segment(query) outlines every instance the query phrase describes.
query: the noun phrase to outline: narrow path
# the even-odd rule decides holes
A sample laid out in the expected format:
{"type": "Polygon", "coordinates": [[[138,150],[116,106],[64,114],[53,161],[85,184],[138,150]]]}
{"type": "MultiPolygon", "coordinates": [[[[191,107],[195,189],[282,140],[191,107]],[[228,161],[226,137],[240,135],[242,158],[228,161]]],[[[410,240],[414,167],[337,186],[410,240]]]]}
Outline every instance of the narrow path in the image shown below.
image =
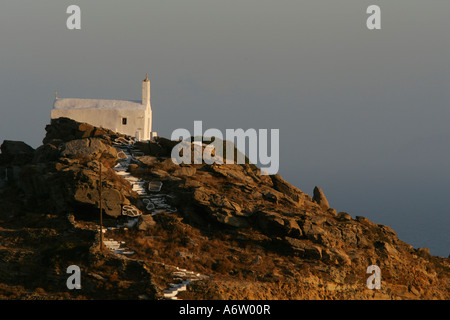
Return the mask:
{"type": "Polygon", "coordinates": [[[209,277],[201,274],[190,271],[177,267],[176,266],[176,271],[172,273],[173,276],[176,283],[171,283],[168,288],[163,291],[164,297],[167,299],[175,300],[179,300],[177,297],[178,293],[182,292],[187,290],[188,285],[195,281],[202,280],[209,278],[209,277]]]}
{"type": "MultiPolygon", "coordinates": [[[[175,212],[178,210],[167,203],[167,199],[173,196],[160,193],[163,183],[160,181],[146,181],[131,175],[128,171],[128,167],[132,162],[136,163],[140,162],[134,157],[143,156],[144,154],[134,146],[134,139],[119,138],[113,142],[113,146],[119,150],[119,157],[120,159],[114,169],[116,173],[121,176],[132,185],[132,190],[138,194],[146,206],[146,211],[151,215],[163,212],[175,212]]],[[[175,271],[172,273],[174,282],[169,284],[167,289],[162,292],[165,299],[178,300],[177,296],[179,292],[185,291],[191,282],[209,278],[207,276],[180,268],[163,264],[168,267],[173,267],[175,271]]],[[[139,218],[143,213],[136,207],[130,205],[128,206],[123,206],[122,214],[128,217],[128,221],[121,225],[116,226],[118,229],[134,227],[138,222],[139,218]]],[[[134,252],[127,248],[124,241],[119,241],[109,238],[104,240],[105,246],[113,253],[120,255],[125,258],[134,254],[134,252]]],[[[112,230],[117,228],[107,228],[112,230]]],[[[106,232],[106,228],[102,232],[106,232]]]]}

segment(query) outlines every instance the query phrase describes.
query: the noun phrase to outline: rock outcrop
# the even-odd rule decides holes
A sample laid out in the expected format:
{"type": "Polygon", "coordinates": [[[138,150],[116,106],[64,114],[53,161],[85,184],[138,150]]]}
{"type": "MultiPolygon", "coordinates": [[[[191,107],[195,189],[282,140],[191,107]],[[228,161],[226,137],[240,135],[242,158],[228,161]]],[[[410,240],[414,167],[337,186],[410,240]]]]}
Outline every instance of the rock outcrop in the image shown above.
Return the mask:
{"type": "Polygon", "coordinates": [[[328,201],[323,192],[320,188],[316,186],[313,191],[313,201],[317,203],[322,209],[327,210],[330,208],[328,201]]]}
{"type": "Polygon", "coordinates": [[[86,123],[80,123],[68,118],[60,118],[56,119],[52,119],[50,125],[46,126],[46,135],[43,141],[43,145],[50,143],[56,144],[59,142],[65,142],[79,139],[102,136],[110,134],[114,134],[114,132],[110,130],[102,128],[98,128],[86,123]]]}
{"type": "MultiPolygon", "coordinates": [[[[20,144],[8,146],[3,163],[9,165],[7,156],[23,152],[28,154],[27,160],[20,164],[20,175],[14,182],[22,203],[36,211],[48,212],[64,218],[67,213],[73,213],[76,219],[98,220],[100,160],[102,164],[102,202],[106,215],[106,223],[112,226],[122,219],[121,208],[125,205],[133,205],[145,213],[127,228],[134,228],[130,234],[124,231],[107,231],[105,236],[113,235],[126,242],[138,260],[153,264],[152,269],[147,269],[141,264],[134,266],[156,283],[169,281],[161,266],[176,265],[212,276],[193,285],[185,294],[185,298],[202,299],[450,299],[450,266],[449,259],[432,256],[426,248],[416,249],[399,239],[391,228],[377,224],[364,217],[351,215],[331,208],[322,190],[315,186],[312,197],[290,184],[279,175],[265,176],[253,164],[233,165],[205,164],[175,165],[170,158],[171,150],[178,142],[160,138],[155,141],[133,143],[129,137],[67,119],[56,119],[48,126],[44,145],[34,151],[20,144]],[[153,194],[144,198],[134,191],[134,187],[113,169],[116,164],[129,156],[115,147],[122,140],[122,149],[134,145],[127,172],[148,190],[151,184],[161,186],[153,194]],[[382,289],[375,291],[366,288],[366,268],[374,264],[382,269],[382,289]]],[[[15,213],[14,206],[8,203],[9,212],[15,213]]],[[[94,277],[99,284],[104,275],[94,277]]]]}
{"type": "Polygon", "coordinates": [[[71,212],[79,210],[85,212],[98,212],[100,204],[99,197],[99,161],[103,162],[103,207],[106,214],[115,217],[121,216],[121,206],[129,204],[137,200],[137,196],[126,181],[116,176],[111,168],[118,158],[118,150],[111,145],[111,140],[123,137],[103,129],[96,128],[88,124],[78,123],[69,119],[61,118],[53,119],[51,124],[46,127],[47,133],[42,146],[35,150],[23,143],[6,141],[2,144],[2,161],[10,165],[16,164],[17,176],[11,179],[24,191],[24,195],[27,201],[34,206],[44,207],[57,212],[71,212]],[[20,165],[20,171],[17,167],[18,162],[20,165]],[[20,162],[16,159],[21,158],[20,162]]]}
{"type": "Polygon", "coordinates": [[[1,153],[5,156],[19,156],[24,155],[33,154],[34,150],[33,148],[23,142],[19,141],[13,141],[5,140],[0,147],[1,153]]]}
{"type": "Polygon", "coordinates": [[[20,141],[13,141],[5,140],[0,147],[1,152],[0,157],[0,165],[4,164],[15,165],[22,165],[32,160],[33,159],[35,150],[30,146],[20,141]]]}

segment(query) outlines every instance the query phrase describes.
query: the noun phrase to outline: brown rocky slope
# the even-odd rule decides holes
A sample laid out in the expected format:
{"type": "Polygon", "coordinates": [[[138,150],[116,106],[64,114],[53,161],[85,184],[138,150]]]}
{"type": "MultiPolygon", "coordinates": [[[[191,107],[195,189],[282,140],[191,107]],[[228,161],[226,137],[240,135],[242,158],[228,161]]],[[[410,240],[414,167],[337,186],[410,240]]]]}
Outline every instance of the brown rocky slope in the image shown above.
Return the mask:
{"type": "Polygon", "coordinates": [[[28,299],[160,299],[181,268],[203,275],[176,296],[185,299],[450,299],[450,259],[432,256],[426,248],[416,249],[399,239],[391,228],[373,223],[368,219],[331,209],[322,190],[316,186],[312,197],[291,185],[278,175],[263,176],[254,165],[175,165],[169,157],[175,142],[162,138],[152,142],[131,142],[132,138],[60,117],[49,124],[43,146],[35,150],[19,142],[4,141],[0,158],[0,175],[3,187],[0,193],[0,298],[28,299]],[[115,170],[115,165],[127,157],[127,150],[131,151],[126,170],[129,177],[144,182],[144,188],[151,181],[162,181],[162,190],[151,199],[158,206],[157,195],[167,203],[161,210],[153,210],[130,182],[115,170]],[[110,227],[104,234],[105,238],[125,243],[131,254],[122,256],[106,248],[99,250],[99,160],[103,165],[102,202],[104,210],[104,225],[110,227]],[[66,268],[73,263],[81,267],[82,273],[82,290],[69,290],[66,286],[66,268]],[[366,287],[367,269],[372,264],[381,268],[381,290],[371,290],[366,287]],[[143,212],[134,225],[121,213],[124,205],[133,205],[143,212]]]}

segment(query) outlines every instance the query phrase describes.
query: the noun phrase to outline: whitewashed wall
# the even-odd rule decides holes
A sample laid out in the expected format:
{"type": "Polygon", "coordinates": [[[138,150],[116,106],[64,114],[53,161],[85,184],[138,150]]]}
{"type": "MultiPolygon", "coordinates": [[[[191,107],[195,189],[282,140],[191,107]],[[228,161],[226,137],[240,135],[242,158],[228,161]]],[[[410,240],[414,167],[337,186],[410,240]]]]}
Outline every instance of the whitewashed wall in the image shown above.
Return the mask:
{"type": "Polygon", "coordinates": [[[85,122],[95,126],[109,129],[135,137],[138,131],[141,139],[149,139],[151,127],[151,111],[140,110],[112,109],[53,109],[51,112],[51,118],[53,119],[61,117],[66,117],[79,122],[85,122]],[[122,124],[122,118],[127,118],[127,125],[122,124]]]}

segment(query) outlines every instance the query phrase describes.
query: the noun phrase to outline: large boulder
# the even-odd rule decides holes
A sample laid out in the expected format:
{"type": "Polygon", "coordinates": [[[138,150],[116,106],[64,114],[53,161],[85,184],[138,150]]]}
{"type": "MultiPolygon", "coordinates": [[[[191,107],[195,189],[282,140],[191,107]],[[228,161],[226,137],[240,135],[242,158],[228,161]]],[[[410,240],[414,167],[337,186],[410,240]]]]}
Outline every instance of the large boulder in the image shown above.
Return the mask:
{"type": "Polygon", "coordinates": [[[15,141],[5,140],[1,146],[0,147],[2,154],[9,155],[19,155],[33,153],[34,149],[32,147],[21,141],[15,141]]]}
{"type": "Polygon", "coordinates": [[[0,159],[0,164],[7,164],[22,165],[31,161],[33,158],[35,150],[32,147],[21,141],[15,141],[5,140],[0,147],[1,152],[0,159]]]}
{"type": "Polygon", "coordinates": [[[101,138],[86,138],[84,139],[80,139],[69,141],[64,143],[59,146],[60,154],[63,157],[83,157],[97,159],[101,156],[105,156],[109,157],[116,158],[118,153],[117,149],[103,142],[101,138]]]}
{"type": "Polygon", "coordinates": [[[101,136],[107,134],[114,134],[114,132],[110,130],[102,128],[98,128],[86,123],[81,123],[71,119],[62,117],[56,119],[52,119],[50,125],[47,125],[45,129],[47,133],[45,138],[43,139],[43,143],[46,144],[52,142],[65,142],[70,141],[76,139],[80,139],[92,137],[101,136]]]}
{"type": "Polygon", "coordinates": [[[286,181],[278,174],[270,176],[272,180],[273,186],[274,189],[285,194],[298,204],[302,204],[305,198],[305,195],[301,190],[290,184],[286,181]]]}
{"type": "MultiPolygon", "coordinates": [[[[121,216],[122,212],[122,205],[129,204],[129,201],[123,196],[119,190],[110,188],[102,190],[102,208],[106,214],[113,217],[117,217],[121,216]]],[[[86,186],[81,185],[75,190],[75,194],[73,196],[73,200],[81,204],[88,205],[92,205],[99,209],[99,191],[94,188],[86,188],[86,186]]]]}
{"type": "Polygon", "coordinates": [[[314,260],[323,258],[322,257],[322,248],[316,245],[310,244],[307,242],[303,240],[299,240],[294,238],[289,237],[285,237],[285,242],[288,247],[293,253],[293,254],[305,259],[314,259],[314,260]]]}
{"type": "MultiPolygon", "coordinates": [[[[100,206],[99,197],[99,181],[98,162],[90,162],[81,166],[79,161],[64,158],[55,164],[42,163],[30,164],[22,167],[18,185],[23,191],[27,199],[36,207],[41,206],[61,213],[69,211],[98,212],[97,210],[100,206]]],[[[130,204],[130,200],[135,201],[136,196],[132,191],[130,185],[121,179],[107,179],[112,176],[112,169],[103,166],[103,190],[102,195],[104,212],[108,215],[113,217],[117,217],[121,215],[121,207],[125,204],[130,204]]]]}
{"type": "Polygon", "coordinates": [[[323,192],[322,189],[316,186],[314,189],[313,194],[313,201],[317,203],[322,209],[327,210],[330,208],[328,201],[323,192]]]}

